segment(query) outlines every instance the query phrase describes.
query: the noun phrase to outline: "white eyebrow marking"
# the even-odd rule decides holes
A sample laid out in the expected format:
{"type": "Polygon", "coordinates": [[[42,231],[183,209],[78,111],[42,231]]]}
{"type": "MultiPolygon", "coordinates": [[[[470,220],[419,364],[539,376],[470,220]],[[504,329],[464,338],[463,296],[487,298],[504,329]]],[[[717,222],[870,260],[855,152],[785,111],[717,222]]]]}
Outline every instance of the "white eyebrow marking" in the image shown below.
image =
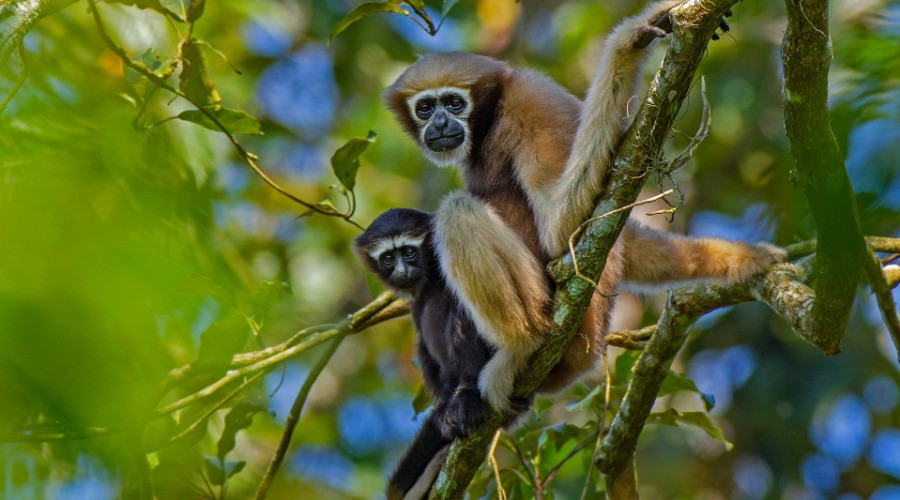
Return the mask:
{"type": "Polygon", "coordinates": [[[420,248],[424,241],[424,236],[418,236],[406,234],[403,234],[393,237],[381,239],[368,253],[371,258],[375,260],[384,252],[408,246],[420,248]]]}
{"type": "Polygon", "coordinates": [[[410,115],[415,120],[421,123],[425,123],[430,120],[420,120],[415,112],[415,106],[418,101],[426,97],[431,97],[437,100],[442,96],[452,93],[459,94],[466,102],[466,108],[457,116],[461,119],[465,119],[471,111],[473,105],[470,92],[466,89],[456,87],[448,86],[442,87],[432,88],[420,91],[407,99],[407,105],[409,109],[410,115]]]}

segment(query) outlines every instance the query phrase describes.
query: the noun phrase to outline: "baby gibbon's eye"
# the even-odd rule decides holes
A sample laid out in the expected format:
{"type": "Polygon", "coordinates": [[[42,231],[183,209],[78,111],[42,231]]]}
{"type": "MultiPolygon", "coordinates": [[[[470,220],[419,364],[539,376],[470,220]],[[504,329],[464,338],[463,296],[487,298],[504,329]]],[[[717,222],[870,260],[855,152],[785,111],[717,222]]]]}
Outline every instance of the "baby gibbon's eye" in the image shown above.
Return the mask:
{"type": "Polygon", "coordinates": [[[401,254],[404,260],[409,261],[413,259],[416,255],[416,249],[411,246],[406,246],[401,249],[401,254]]]}
{"type": "Polygon", "coordinates": [[[395,260],[393,255],[390,253],[384,253],[379,259],[380,262],[383,266],[388,267],[393,266],[395,260]]]}

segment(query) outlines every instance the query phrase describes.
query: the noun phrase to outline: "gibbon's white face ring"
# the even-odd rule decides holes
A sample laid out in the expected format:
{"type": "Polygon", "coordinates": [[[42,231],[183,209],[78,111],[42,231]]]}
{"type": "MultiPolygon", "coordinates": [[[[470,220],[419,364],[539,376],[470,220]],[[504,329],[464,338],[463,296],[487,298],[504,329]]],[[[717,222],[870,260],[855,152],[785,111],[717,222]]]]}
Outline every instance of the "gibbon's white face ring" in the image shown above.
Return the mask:
{"type": "Polygon", "coordinates": [[[450,86],[427,89],[419,92],[407,99],[408,112],[410,116],[418,126],[418,141],[421,149],[428,160],[440,167],[455,165],[462,165],[469,154],[472,144],[468,122],[468,117],[472,111],[474,104],[468,89],[450,86]],[[449,94],[455,94],[461,97],[467,105],[461,112],[450,114],[449,119],[456,120],[463,130],[464,138],[461,144],[454,148],[446,151],[435,151],[429,148],[426,144],[425,136],[426,130],[436,113],[427,119],[418,118],[416,111],[416,104],[423,99],[430,98],[438,103],[449,94]]]}
{"type": "Polygon", "coordinates": [[[377,260],[381,254],[387,251],[393,250],[408,246],[419,249],[424,241],[424,236],[413,236],[405,234],[392,237],[380,240],[368,253],[372,259],[377,260]]]}

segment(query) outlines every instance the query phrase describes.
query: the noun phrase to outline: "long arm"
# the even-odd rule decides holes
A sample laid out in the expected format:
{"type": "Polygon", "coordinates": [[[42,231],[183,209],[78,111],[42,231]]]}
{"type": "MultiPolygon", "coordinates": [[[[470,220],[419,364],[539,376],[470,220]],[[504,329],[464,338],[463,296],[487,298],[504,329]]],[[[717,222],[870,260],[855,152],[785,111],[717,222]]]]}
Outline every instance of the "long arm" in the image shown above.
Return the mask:
{"type": "Polygon", "coordinates": [[[715,238],[696,238],[659,231],[629,220],[620,237],[625,248],[624,257],[623,280],[630,285],[654,285],[675,283],[681,281],[718,279],[731,282],[741,281],[766,270],[775,264],[785,259],[785,252],[781,249],[765,243],[752,244],[715,238]]]}
{"type": "Polygon", "coordinates": [[[544,195],[536,195],[533,201],[542,206],[536,207],[535,214],[542,245],[549,255],[557,257],[565,251],[568,238],[582,221],[586,219],[595,205],[597,196],[601,193],[613,152],[620,142],[626,121],[628,103],[635,95],[640,68],[648,45],[657,37],[665,36],[670,30],[668,11],[680,1],[664,1],[652,4],[639,14],[624,21],[613,30],[606,40],[595,75],[589,87],[570,154],[563,173],[557,184],[544,195]]]}
{"type": "Polygon", "coordinates": [[[459,191],[446,196],[437,213],[435,221],[435,239],[441,267],[451,288],[470,314],[479,334],[490,345],[498,349],[482,371],[479,386],[483,396],[496,410],[506,409],[516,373],[541,341],[541,333],[547,330],[546,312],[550,299],[542,268],[520,238],[488,205],[466,192],[459,191]]]}

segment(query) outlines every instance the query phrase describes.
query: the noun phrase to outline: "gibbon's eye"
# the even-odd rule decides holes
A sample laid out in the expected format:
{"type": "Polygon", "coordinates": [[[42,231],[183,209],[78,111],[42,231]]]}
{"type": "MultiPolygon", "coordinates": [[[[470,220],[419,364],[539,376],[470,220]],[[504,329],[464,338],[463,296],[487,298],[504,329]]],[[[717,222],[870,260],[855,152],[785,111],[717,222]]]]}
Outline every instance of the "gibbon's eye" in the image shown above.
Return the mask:
{"type": "Polygon", "coordinates": [[[415,111],[417,116],[422,119],[427,119],[431,114],[434,108],[434,106],[430,102],[422,100],[424,101],[420,101],[416,104],[415,111]]]}
{"type": "Polygon", "coordinates": [[[466,104],[464,100],[459,96],[454,94],[449,97],[446,105],[449,110],[455,114],[463,110],[466,104]]]}
{"type": "Polygon", "coordinates": [[[410,261],[415,258],[416,254],[416,249],[411,246],[406,246],[401,249],[401,253],[403,260],[410,261]]]}
{"type": "Polygon", "coordinates": [[[395,261],[394,256],[390,253],[383,253],[379,259],[379,260],[382,266],[389,267],[393,266],[395,261]]]}

